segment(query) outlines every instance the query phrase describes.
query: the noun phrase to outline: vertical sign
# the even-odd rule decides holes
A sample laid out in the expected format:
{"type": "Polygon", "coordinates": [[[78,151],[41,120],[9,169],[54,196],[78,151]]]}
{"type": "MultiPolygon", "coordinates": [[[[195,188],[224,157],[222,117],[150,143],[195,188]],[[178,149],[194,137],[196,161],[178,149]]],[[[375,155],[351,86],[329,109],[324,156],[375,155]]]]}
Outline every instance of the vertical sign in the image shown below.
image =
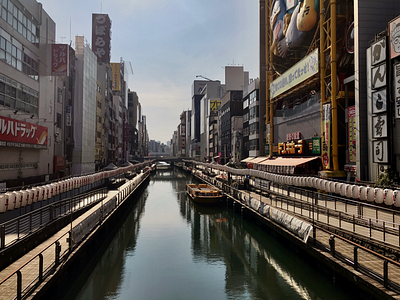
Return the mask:
{"type": "Polygon", "coordinates": [[[110,57],[111,43],[110,45],[111,37],[111,21],[108,14],[92,14],[92,50],[96,55],[99,62],[110,63],[110,57]]]}
{"type": "Polygon", "coordinates": [[[392,59],[400,55],[400,16],[389,22],[389,34],[390,54],[390,58],[392,59]]]}
{"type": "Polygon", "coordinates": [[[66,44],[52,44],[51,47],[51,75],[54,76],[67,76],[68,74],[68,45],[66,44]]]}
{"type": "Polygon", "coordinates": [[[70,106],[66,106],[66,126],[71,126],[72,122],[72,107],[70,106]]]}
{"type": "Polygon", "coordinates": [[[347,113],[348,119],[348,162],[356,162],[356,123],[355,110],[355,106],[350,106],[352,107],[348,107],[348,115],[347,113]]]}
{"type": "Polygon", "coordinates": [[[322,161],[325,169],[330,169],[330,158],[331,154],[330,145],[330,137],[331,111],[331,104],[329,103],[330,104],[325,104],[323,107],[323,132],[322,153],[322,161]]]}
{"type": "Polygon", "coordinates": [[[394,66],[394,90],[395,108],[395,115],[396,119],[399,119],[400,117],[400,63],[399,63],[395,65],[394,66]]]}
{"type": "Polygon", "coordinates": [[[373,143],[373,159],[374,163],[388,163],[388,140],[374,140],[373,143]]]}
{"type": "Polygon", "coordinates": [[[115,91],[120,91],[120,63],[111,63],[110,66],[111,66],[112,74],[112,90],[115,91]]]}

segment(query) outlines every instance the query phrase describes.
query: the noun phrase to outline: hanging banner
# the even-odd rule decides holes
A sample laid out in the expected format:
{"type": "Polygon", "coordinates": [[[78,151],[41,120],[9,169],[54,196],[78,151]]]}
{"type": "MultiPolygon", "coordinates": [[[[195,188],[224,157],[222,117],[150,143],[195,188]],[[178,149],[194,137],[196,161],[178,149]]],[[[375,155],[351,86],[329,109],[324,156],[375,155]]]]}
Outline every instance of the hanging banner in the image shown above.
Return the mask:
{"type": "Polygon", "coordinates": [[[70,47],[66,44],[52,44],[51,47],[51,75],[54,76],[68,76],[68,47],[70,47]]]}
{"type": "Polygon", "coordinates": [[[120,63],[110,63],[110,65],[112,72],[112,90],[115,91],[120,91],[121,87],[120,86],[120,63]]]}
{"type": "Polygon", "coordinates": [[[348,119],[347,118],[348,130],[348,162],[356,162],[356,121],[355,110],[355,106],[350,106],[352,107],[348,107],[348,111],[347,115],[348,119]]]}
{"type": "Polygon", "coordinates": [[[395,115],[396,119],[399,119],[400,117],[400,63],[394,65],[394,96],[396,109],[395,110],[395,115]]]}
{"type": "Polygon", "coordinates": [[[330,104],[325,104],[323,107],[323,132],[322,153],[322,161],[325,169],[330,169],[331,151],[330,143],[331,137],[330,139],[331,133],[331,104],[329,103],[330,104]]]}

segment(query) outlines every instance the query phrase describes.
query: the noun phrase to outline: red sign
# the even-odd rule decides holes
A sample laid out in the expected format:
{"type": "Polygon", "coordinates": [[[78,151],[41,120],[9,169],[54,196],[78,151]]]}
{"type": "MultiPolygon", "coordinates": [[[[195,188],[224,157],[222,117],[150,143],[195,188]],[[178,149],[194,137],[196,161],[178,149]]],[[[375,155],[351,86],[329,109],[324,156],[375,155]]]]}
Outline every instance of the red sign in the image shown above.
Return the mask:
{"type": "Polygon", "coordinates": [[[286,140],[288,141],[297,140],[301,139],[301,133],[299,130],[298,132],[292,133],[287,134],[286,136],[286,140]]]}
{"type": "Polygon", "coordinates": [[[51,47],[51,56],[52,60],[51,73],[52,76],[67,76],[68,74],[68,45],[66,44],[52,44],[51,47]]]}
{"type": "Polygon", "coordinates": [[[111,35],[111,21],[108,14],[92,14],[92,50],[97,55],[98,61],[108,63],[110,62],[110,53],[111,45],[110,47],[111,35]]]}
{"type": "Polygon", "coordinates": [[[46,149],[48,140],[48,128],[46,127],[21,121],[1,116],[0,117],[0,146],[18,147],[33,148],[46,149]]]}

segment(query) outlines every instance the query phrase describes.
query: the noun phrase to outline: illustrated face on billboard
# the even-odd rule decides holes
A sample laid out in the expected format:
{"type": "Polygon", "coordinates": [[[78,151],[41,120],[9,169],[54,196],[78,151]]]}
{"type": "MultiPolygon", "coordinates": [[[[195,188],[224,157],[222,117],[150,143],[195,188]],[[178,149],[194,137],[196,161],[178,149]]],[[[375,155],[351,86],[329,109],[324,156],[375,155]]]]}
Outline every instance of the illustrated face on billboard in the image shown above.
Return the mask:
{"type": "Polygon", "coordinates": [[[286,57],[289,52],[296,47],[300,46],[309,32],[314,28],[317,22],[319,5],[319,0],[291,0],[289,5],[283,0],[274,0],[271,10],[270,17],[270,27],[273,34],[273,41],[270,50],[277,56],[286,57]],[[291,7],[288,10],[287,7],[291,7]]]}

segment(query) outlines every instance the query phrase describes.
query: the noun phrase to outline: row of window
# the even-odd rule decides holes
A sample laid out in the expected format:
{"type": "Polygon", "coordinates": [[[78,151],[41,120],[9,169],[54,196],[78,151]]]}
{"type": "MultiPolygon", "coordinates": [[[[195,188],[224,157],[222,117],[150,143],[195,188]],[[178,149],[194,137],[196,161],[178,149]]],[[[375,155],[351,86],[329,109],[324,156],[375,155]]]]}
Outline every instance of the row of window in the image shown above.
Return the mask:
{"type": "Polygon", "coordinates": [[[15,109],[31,114],[38,115],[38,105],[39,101],[38,98],[39,94],[35,91],[7,77],[3,75],[0,75],[0,104],[11,109],[15,109]]]}
{"type": "Polygon", "coordinates": [[[255,102],[256,102],[257,98],[256,96],[257,96],[256,90],[254,91],[250,94],[249,100],[250,98],[249,105],[250,105],[255,102]]]}
{"type": "Polygon", "coordinates": [[[3,19],[23,36],[31,43],[37,46],[39,45],[39,30],[33,22],[16,6],[15,6],[11,0],[0,0],[0,14],[2,19],[3,19]]]}
{"type": "Polygon", "coordinates": [[[39,77],[39,63],[34,59],[29,56],[20,49],[15,45],[14,45],[8,40],[2,36],[0,38],[0,59],[10,65],[32,78],[38,81],[39,77]]]}
{"type": "Polygon", "coordinates": [[[0,164],[0,171],[7,170],[11,170],[26,169],[35,168],[37,167],[37,163],[11,163],[9,164],[0,164]]]}
{"type": "Polygon", "coordinates": [[[254,123],[253,123],[249,125],[249,133],[250,135],[257,134],[259,133],[258,122],[254,123]]]}

